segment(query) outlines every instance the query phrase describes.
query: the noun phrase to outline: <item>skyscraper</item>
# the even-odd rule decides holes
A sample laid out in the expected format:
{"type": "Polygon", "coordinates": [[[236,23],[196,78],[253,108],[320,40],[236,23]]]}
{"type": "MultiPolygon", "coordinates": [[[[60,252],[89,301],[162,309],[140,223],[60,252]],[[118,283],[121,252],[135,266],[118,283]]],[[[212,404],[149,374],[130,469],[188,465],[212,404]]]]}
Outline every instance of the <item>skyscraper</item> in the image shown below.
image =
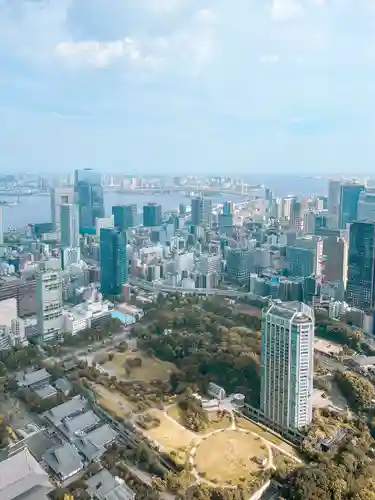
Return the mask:
{"type": "Polygon", "coordinates": [[[360,194],[365,189],[363,184],[349,183],[345,183],[341,185],[340,194],[339,221],[338,221],[340,229],[345,229],[347,224],[357,221],[358,211],[358,205],[360,194]]]}
{"type": "Polygon", "coordinates": [[[51,259],[40,263],[36,276],[36,289],[37,311],[38,324],[40,339],[42,343],[47,343],[53,341],[62,341],[62,328],[63,324],[62,311],[62,290],[61,267],[58,259],[51,259]]]}
{"type": "Polygon", "coordinates": [[[356,307],[366,311],[375,309],[375,222],[356,222],[351,224],[350,228],[348,260],[347,295],[347,301],[352,307],[356,307]]]}
{"type": "Polygon", "coordinates": [[[91,169],[75,170],[75,191],[76,201],[79,207],[79,224],[81,233],[85,233],[87,231],[91,233],[95,231],[95,222],[96,218],[104,218],[104,211],[103,188],[101,182],[101,177],[99,173],[91,169]]]}
{"type": "Polygon", "coordinates": [[[55,188],[51,190],[51,219],[54,229],[60,226],[61,205],[66,204],[74,204],[74,189],[71,185],[67,187],[55,188]]]}
{"type": "Polygon", "coordinates": [[[156,227],[162,225],[162,208],[160,204],[154,203],[149,203],[143,207],[143,227],[156,227]]]}
{"type": "Polygon", "coordinates": [[[267,419],[280,429],[296,429],[310,423],[312,418],[312,411],[311,398],[313,387],[313,362],[314,316],[313,309],[301,302],[276,302],[262,310],[261,376],[261,409],[267,419]]]}
{"type": "Polygon", "coordinates": [[[100,234],[100,282],[102,294],[106,296],[113,296],[120,295],[122,291],[122,287],[127,281],[126,233],[116,229],[101,229],[100,234]]]}
{"type": "Polygon", "coordinates": [[[136,225],[137,205],[133,204],[128,205],[120,205],[112,207],[112,213],[114,217],[114,226],[121,230],[126,230],[135,226],[136,225]]]}
{"type": "Polygon", "coordinates": [[[3,212],[1,204],[0,206],[0,245],[3,245],[4,243],[4,237],[3,220],[3,212]]]}
{"type": "Polygon", "coordinates": [[[358,204],[358,208],[357,219],[359,221],[375,221],[375,188],[369,188],[364,191],[360,193],[358,204]]]}
{"type": "Polygon", "coordinates": [[[191,200],[191,219],[192,225],[197,226],[201,226],[206,228],[210,228],[212,223],[212,203],[211,199],[206,198],[202,197],[196,197],[191,200]]]}
{"type": "Polygon", "coordinates": [[[61,248],[74,248],[79,247],[79,212],[77,204],[62,204],[60,208],[60,224],[61,244],[61,248]]]}
{"type": "Polygon", "coordinates": [[[330,222],[330,227],[337,228],[339,223],[340,199],[341,185],[341,181],[337,180],[330,180],[328,188],[328,210],[330,222]]]}

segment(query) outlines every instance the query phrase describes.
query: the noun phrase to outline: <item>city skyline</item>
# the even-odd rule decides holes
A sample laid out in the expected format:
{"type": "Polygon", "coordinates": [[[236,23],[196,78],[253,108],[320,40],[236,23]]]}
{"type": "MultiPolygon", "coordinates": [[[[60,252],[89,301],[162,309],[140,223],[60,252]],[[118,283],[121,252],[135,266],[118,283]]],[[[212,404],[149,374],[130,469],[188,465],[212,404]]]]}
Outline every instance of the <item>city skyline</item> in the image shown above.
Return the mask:
{"type": "Polygon", "coordinates": [[[229,170],[242,175],[261,170],[267,173],[351,173],[355,164],[363,172],[370,171],[375,158],[372,142],[374,95],[372,79],[375,9],[372,2],[335,2],[326,0],[268,0],[263,2],[239,0],[235,9],[225,1],[143,0],[134,5],[110,0],[67,0],[56,2],[19,0],[4,2],[1,19],[0,56],[2,67],[0,106],[3,118],[0,136],[4,168],[10,171],[68,172],[72,169],[90,167],[101,170],[172,174],[188,172],[214,174],[229,170]]]}

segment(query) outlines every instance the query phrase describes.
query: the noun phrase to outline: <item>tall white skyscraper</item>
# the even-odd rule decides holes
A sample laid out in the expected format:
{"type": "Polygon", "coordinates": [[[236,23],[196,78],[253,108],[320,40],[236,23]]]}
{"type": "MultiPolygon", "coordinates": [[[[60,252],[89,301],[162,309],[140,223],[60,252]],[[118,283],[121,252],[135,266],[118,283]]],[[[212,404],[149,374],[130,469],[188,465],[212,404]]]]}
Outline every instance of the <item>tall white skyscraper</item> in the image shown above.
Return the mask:
{"type": "Polygon", "coordinates": [[[310,423],[312,418],[312,411],[311,398],[313,387],[313,360],[314,316],[312,308],[300,302],[288,302],[284,303],[276,301],[262,311],[261,379],[261,409],[266,417],[280,429],[296,429],[310,423]]]}
{"type": "Polygon", "coordinates": [[[62,204],[60,208],[60,224],[61,246],[63,248],[74,248],[79,247],[79,216],[78,205],[74,204],[62,204]]]}
{"type": "Polygon", "coordinates": [[[59,259],[52,259],[41,263],[36,275],[36,287],[37,309],[38,324],[41,342],[46,343],[52,341],[58,341],[62,340],[62,329],[63,323],[62,310],[63,306],[62,299],[62,288],[61,267],[59,259]]]}
{"type": "Polygon", "coordinates": [[[75,199],[74,188],[72,187],[63,187],[57,188],[52,189],[51,194],[51,220],[55,228],[59,226],[60,224],[61,205],[66,204],[73,204],[75,199]]]}

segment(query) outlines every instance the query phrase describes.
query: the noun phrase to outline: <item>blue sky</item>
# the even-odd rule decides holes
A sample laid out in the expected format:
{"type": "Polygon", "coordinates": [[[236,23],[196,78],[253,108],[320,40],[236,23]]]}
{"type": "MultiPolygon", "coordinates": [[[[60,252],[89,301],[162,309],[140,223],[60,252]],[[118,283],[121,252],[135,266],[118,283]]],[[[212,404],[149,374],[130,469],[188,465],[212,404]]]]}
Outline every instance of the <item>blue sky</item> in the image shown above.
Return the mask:
{"type": "Polygon", "coordinates": [[[226,174],[279,173],[353,174],[372,172],[375,162],[375,0],[0,0],[0,172],[65,172],[82,167],[136,174],[149,173],[181,174],[188,173],[226,174]]]}

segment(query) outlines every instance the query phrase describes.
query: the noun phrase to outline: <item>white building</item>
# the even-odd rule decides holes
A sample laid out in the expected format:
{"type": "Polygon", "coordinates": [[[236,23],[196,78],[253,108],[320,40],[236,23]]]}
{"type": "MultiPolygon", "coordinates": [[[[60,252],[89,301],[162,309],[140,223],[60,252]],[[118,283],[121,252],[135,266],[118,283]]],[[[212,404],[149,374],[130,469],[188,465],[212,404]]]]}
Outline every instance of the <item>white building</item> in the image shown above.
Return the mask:
{"type": "Polygon", "coordinates": [[[61,211],[60,207],[64,204],[74,204],[74,187],[68,187],[56,188],[51,191],[51,220],[55,227],[60,225],[60,217],[61,211]]]}
{"type": "Polygon", "coordinates": [[[203,274],[216,273],[220,277],[222,264],[221,260],[221,256],[219,255],[204,253],[199,258],[196,265],[197,271],[203,274]]]}
{"type": "Polygon", "coordinates": [[[312,410],[311,397],[313,390],[314,314],[312,309],[303,303],[295,302],[282,303],[281,301],[276,301],[262,311],[261,377],[261,408],[265,416],[279,428],[299,428],[310,423],[312,418],[312,410]]]}
{"type": "Polygon", "coordinates": [[[96,235],[98,237],[100,237],[100,230],[103,229],[113,229],[114,227],[114,216],[112,215],[107,217],[97,218],[95,219],[96,235]]]}
{"type": "Polygon", "coordinates": [[[27,344],[26,329],[26,321],[21,318],[18,317],[12,320],[11,329],[11,344],[14,345],[18,345],[22,346],[27,344]]]}
{"type": "Polygon", "coordinates": [[[107,301],[101,302],[93,302],[89,301],[89,302],[75,306],[69,309],[63,311],[63,330],[65,334],[74,335],[85,329],[90,328],[93,321],[110,315],[110,313],[113,308],[113,304],[107,301]]]}
{"type": "Polygon", "coordinates": [[[42,342],[56,341],[60,341],[62,336],[62,285],[60,261],[56,258],[40,263],[36,276],[36,289],[37,307],[38,325],[40,332],[42,342]]]}

